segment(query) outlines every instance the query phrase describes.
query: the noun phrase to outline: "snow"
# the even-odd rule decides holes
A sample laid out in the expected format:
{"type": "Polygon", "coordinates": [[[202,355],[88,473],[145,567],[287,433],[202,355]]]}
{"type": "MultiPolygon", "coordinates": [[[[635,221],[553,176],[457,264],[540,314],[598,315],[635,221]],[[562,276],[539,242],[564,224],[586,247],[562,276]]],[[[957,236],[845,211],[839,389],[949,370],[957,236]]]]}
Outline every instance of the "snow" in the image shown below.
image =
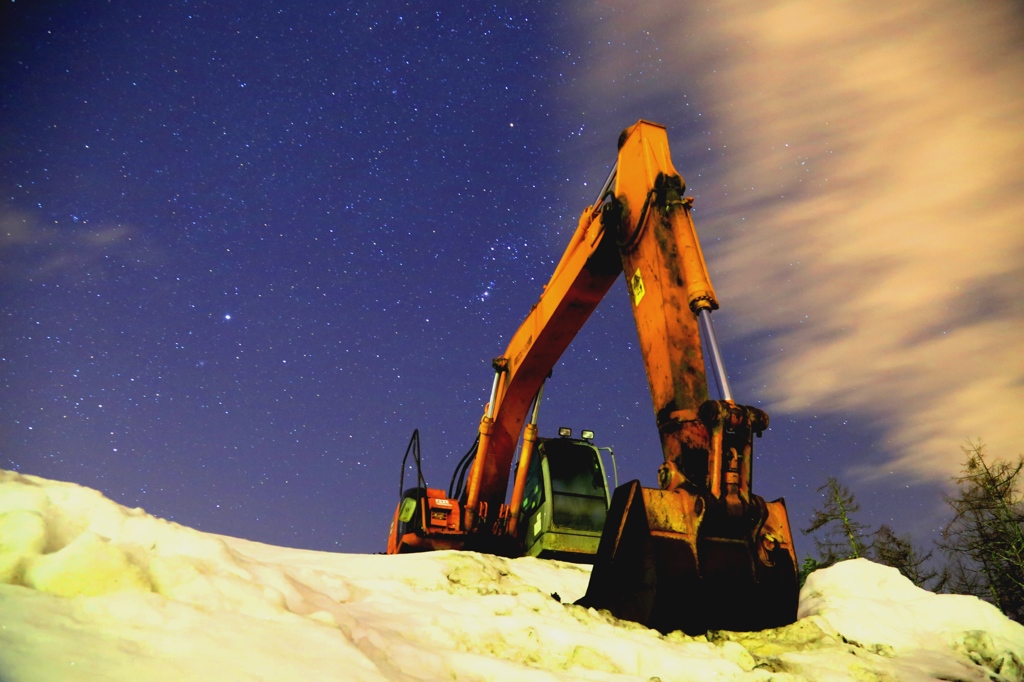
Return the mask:
{"type": "Polygon", "coordinates": [[[1024,680],[1024,628],[977,598],[929,593],[912,585],[894,570],[863,560],[848,561],[811,575],[801,595],[800,620],[792,626],[759,633],[712,632],[700,637],[659,633],[571,603],[586,591],[588,567],[528,558],[509,560],[465,551],[396,556],[336,554],[284,548],[197,531],[118,505],[89,488],[0,470],[0,678],[6,682],[57,680],[657,680],[1024,680]]]}

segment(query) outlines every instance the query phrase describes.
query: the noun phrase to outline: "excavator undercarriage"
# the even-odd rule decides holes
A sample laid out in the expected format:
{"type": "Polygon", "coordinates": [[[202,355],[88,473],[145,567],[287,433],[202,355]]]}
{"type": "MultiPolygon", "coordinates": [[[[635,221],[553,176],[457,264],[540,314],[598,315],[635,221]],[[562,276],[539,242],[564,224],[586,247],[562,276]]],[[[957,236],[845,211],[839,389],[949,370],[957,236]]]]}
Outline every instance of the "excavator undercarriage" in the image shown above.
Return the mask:
{"type": "MultiPolygon", "coordinates": [[[[458,468],[448,492],[426,487],[420,473],[417,487],[404,491],[389,534],[388,553],[452,548],[547,556],[571,548],[568,557],[594,562],[587,594],[577,602],[666,632],[678,629],[693,635],[712,629],[752,630],[783,625],[795,621],[798,595],[796,558],[784,500],[766,501],[752,492],[754,439],[768,428],[768,414],[734,402],[710,314],[719,307],[691,217],[692,199],[671,161],[664,127],[641,120],[620,135],[617,163],[595,202],[583,212],[576,231],[539,300],[494,365],[494,381],[475,444],[458,468]],[[609,501],[600,453],[585,438],[572,445],[538,438],[537,417],[545,378],[621,272],[630,296],[664,458],[658,473],[659,488],[644,488],[635,480],[618,487],[609,501]],[[574,498],[570,509],[594,508],[586,514],[564,514],[556,524],[550,503],[546,522],[531,497],[539,482],[550,497],[574,498]],[[703,353],[707,352],[720,399],[710,400],[703,353]],[[506,501],[512,459],[518,443],[522,445],[511,498],[506,501]],[[553,471],[575,484],[559,491],[553,471]],[[551,553],[540,542],[542,525],[550,533],[551,553]],[[572,449],[590,447],[597,456],[593,462],[572,449]],[[598,516],[604,525],[597,540],[598,516]]],[[[414,434],[416,461],[419,473],[418,434],[414,434]]]]}

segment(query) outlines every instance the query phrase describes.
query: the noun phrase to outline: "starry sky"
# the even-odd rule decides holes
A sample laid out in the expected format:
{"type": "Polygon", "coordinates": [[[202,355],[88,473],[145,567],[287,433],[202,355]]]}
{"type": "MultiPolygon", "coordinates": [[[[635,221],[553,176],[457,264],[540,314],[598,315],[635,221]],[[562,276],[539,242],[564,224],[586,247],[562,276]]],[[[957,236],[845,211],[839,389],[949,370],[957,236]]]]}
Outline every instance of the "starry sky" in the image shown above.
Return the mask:
{"type": "MultiPolygon", "coordinates": [[[[856,493],[868,525],[886,523],[926,544],[949,517],[941,498],[967,438],[982,438],[995,456],[1015,457],[1024,438],[1024,200],[1024,52],[1020,4],[993,1],[980,9],[940,0],[830,5],[797,0],[760,7],[734,2],[601,1],[592,3],[234,2],[4,2],[0,26],[0,467],[95,487],[121,503],[207,531],[297,547],[348,552],[381,552],[398,492],[400,459],[413,428],[420,428],[427,482],[446,489],[454,465],[472,442],[490,388],[491,366],[540,293],[586,205],[592,202],[613,161],[619,131],[642,117],[668,126],[674,161],[696,199],[695,219],[723,309],[714,318],[737,399],[769,410],[773,426],[756,445],[754,492],[787,499],[794,528],[806,525],[826,476],[836,475],[856,493]]],[[[598,444],[614,446],[621,477],[654,486],[661,455],[625,287],[616,285],[554,371],[540,420],[542,436],[562,425],[595,430],[598,444]]],[[[798,553],[811,551],[811,539],[796,534],[798,553]]]]}

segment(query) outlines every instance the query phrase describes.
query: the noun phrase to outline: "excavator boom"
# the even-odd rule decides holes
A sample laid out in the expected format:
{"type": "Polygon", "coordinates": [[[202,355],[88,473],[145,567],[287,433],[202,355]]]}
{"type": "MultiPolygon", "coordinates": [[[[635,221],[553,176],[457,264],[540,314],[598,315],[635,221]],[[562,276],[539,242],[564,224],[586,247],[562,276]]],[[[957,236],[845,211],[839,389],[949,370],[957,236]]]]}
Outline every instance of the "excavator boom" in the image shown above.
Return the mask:
{"type": "Polygon", "coordinates": [[[512,338],[504,355],[493,362],[500,379],[497,405],[493,405],[494,415],[485,457],[476,457],[480,467],[472,469],[468,486],[470,497],[477,488],[479,499],[504,501],[506,493],[512,458],[531,404],[551,370],[622,271],[622,264],[613,242],[604,238],[600,222],[584,214],[561,261],[539,300],[512,338]]]}

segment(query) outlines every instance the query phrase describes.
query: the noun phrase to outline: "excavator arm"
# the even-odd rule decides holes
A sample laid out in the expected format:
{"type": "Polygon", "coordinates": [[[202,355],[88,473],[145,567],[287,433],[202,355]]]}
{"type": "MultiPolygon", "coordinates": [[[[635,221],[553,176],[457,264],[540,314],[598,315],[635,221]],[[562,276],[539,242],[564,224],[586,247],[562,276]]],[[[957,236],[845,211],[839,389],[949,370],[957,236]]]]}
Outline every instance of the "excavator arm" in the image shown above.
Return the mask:
{"type": "Polygon", "coordinates": [[[604,231],[616,239],[632,304],[664,457],[658,476],[660,489],[642,488],[637,480],[619,487],[612,500],[587,593],[581,602],[664,631],[682,629],[694,635],[709,628],[760,629],[795,621],[797,601],[796,559],[784,501],[767,502],[752,492],[753,438],[768,428],[768,415],[761,410],[733,402],[709,313],[719,307],[695,231],[683,180],[671,164],[665,128],[642,120],[621,135],[615,196],[602,212],[604,231]],[[709,400],[700,333],[704,332],[722,400],[709,400]]]}

